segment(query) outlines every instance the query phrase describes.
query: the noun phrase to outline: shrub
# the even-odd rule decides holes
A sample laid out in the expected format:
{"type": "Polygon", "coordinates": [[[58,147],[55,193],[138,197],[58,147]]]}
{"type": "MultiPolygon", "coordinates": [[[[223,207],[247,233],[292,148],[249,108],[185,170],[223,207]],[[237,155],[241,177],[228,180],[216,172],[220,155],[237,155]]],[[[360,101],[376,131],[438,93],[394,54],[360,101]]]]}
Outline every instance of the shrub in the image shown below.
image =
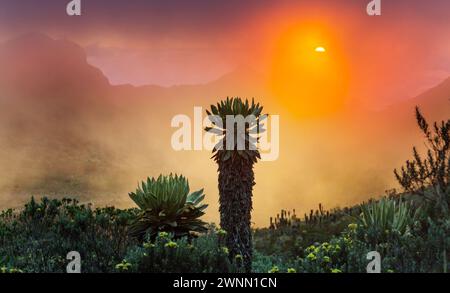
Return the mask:
{"type": "Polygon", "coordinates": [[[124,257],[127,248],[132,242],[127,236],[127,226],[135,216],[135,210],[120,210],[113,208],[104,208],[92,209],[90,205],[81,205],[75,200],[68,199],[58,200],[50,200],[44,197],[39,203],[32,198],[21,211],[8,210],[0,214],[0,267],[5,267],[9,269],[16,268],[26,272],[65,272],[67,263],[66,256],[69,251],[78,251],[82,259],[82,272],[111,272],[115,264],[124,257]]]}
{"type": "Polygon", "coordinates": [[[116,265],[116,271],[121,272],[162,273],[219,273],[240,272],[238,266],[232,264],[229,259],[229,253],[228,248],[219,245],[219,237],[216,231],[212,230],[207,233],[197,238],[190,240],[185,237],[175,239],[172,234],[162,232],[157,235],[153,241],[149,240],[141,245],[135,246],[130,248],[124,260],[120,263],[116,265]]]}
{"type": "Polygon", "coordinates": [[[425,145],[427,149],[426,157],[424,158],[420,155],[415,147],[413,149],[413,160],[407,160],[405,166],[401,167],[400,171],[393,170],[397,180],[404,189],[406,191],[412,194],[418,194],[427,200],[436,203],[440,213],[448,216],[450,207],[449,187],[450,183],[450,120],[443,121],[439,124],[435,123],[430,131],[430,127],[418,108],[416,108],[416,117],[418,125],[425,137],[425,145]]]}
{"type": "Polygon", "coordinates": [[[373,251],[379,252],[381,256],[381,269],[383,273],[394,272],[410,273],[439,272],[448,272],[448,257],[445,252],[450,248],[450,221],[446,219],[436,222],[428,217],[428,228],[424,234],[421,228],[419,219],[415,221],[411,227],[407,226],[404,231],[395,230],[389,225],[381,237],[374,237],[373,231],[378,231],[377,226],[367,226],[350,224],[347,230],[343,232],[341,236],[335,237],[328,243],[316,244],[305,250],[306,257],[300,259],[296,268],[298,272],[345,272],[350,273],[354,272],[365,273],[368,262],[366,258],[368,252],[373,251]]]}

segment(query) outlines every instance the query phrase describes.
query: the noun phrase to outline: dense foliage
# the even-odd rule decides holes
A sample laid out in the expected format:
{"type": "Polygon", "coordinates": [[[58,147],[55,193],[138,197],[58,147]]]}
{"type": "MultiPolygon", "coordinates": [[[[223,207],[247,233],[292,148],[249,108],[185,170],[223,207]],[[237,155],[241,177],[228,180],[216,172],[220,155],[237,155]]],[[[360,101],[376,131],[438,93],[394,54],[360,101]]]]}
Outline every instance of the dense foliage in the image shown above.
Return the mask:
{"type": "MultiPolygon", "coordinates": [[[[155,240],[145,242],[141,245],[131,247],[124,260],[116,266],[116,270],[120,272],[140,272],[153,273],[157,272],[170,273],[217,273],[240,272],[239,266],[234,265],[229,258],[229,250],[226,246],[219,246],[221,234],[225,234],[224,230],[217,230],[212,226],[208,233],[189,242],[187,238],[179,239],[174,239],[171,234],[164,232],[159,233],[155,240]]],[[[236,257],[237,263],[242,263],[242,257],[236,257]]]]}
{"type": "MultiPolygon", "coordinates": [[[[138,210],[118,210],[113,208],[93,209],[88,205],[81,205],[75,201],[66,199],[61,201],[44,199],[38,203],[32,199],[22,211],[7,210],[0,215],[0,272],[65,272],[68,261],[65,257],[69,251],[79,251],[82,258],[82,272],[239,272],[242,268],[243,255],[235,255],[233,263],[229,257],[229,250],[224,241],[226,231],[212,227],[208,227],[208,232],[195,239],[181,238],[174,238],[172,233],[160,232],[153,241],[148,238],[142,242],[137,242],[128,236],[127,227],[138,214],[138,210]]],[[[261,229],[254,231],[255,245],[252,272],[366,272],[367,260],[367,252],[377,250],[382,256],[382,272],[448,272],[448,256],[446,252],[450,247],[450,219],[431,219],[425,208],[418,213],[407,212],[408,215],[416,214],[414,221],[404,229],[397,229],[389,226],[383,232],[378,224],[365,225],[362,219],[370,215],[357,216],[352,223],[352,217],[343,217],[338,225],[305,223],[304,218],[298,226],[269,229],[261,229]]],[[[399,204],[400,198],[383,199],[390,205],[399,204]]],[[[380,205],[376,202],[367,203],[363,211],[370,210],[372,205],[380,205]]],[[[396,217],[405,214],[399,209],[395,209],[396,217]]]]}
{"type": "Polygon", "coordinates": [[[94,209],[89,205],[79,204],[76,200],[66,199],[60,200],[43,198],[39,203],[32,198],[21,211],[11,210],[3,211],[0,215],[0,267],[9,268],[16,268],[26,272],[66,272],[67,261],[66,256],[69,251],[78,251],[81,255],[84,272],[112,272],[116,263],[122,260],[128,248],[133,242],[127,235],[127,228],[136,214],[136,210],[120,210],[113,208],[100,208],[94,209]]]}

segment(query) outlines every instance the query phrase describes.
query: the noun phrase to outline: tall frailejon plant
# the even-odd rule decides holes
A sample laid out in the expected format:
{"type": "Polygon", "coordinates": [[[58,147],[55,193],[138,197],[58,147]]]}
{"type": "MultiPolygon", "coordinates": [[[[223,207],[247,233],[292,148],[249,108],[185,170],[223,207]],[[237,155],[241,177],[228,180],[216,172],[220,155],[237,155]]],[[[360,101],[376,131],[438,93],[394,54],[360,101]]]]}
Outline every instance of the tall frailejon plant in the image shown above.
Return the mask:
{"type": "Polygon", "coordinates": [[[130,235],[142,240],[146,234],[153,240],[159,232],[167,232],[173,234],[174,239],[189,236],[194,232],[207,232],[206,223],[199,218],[203,215],[207,205],[201,203],[205,196],[202,189],[192,193],[191,194],[188,181],[184,176],[171,175],[167,176],[160,176],[156,179],[154,178],[149,178],[139,186],[135,192],[129,194],[130,198],[135,202],[140,209],[139,215],[130,228],[130,235]]]}
{"type": "Polygon", "coordinates": [[[218,180],[220,208],[220,225],[227,232],[225,241],[230,253],[230,258],[234,258],[238,255],[242,256],[245,271],[251,272],[252,248],[251,215],[253,186],[255,186],[253,166],[261,158],[256,146],[258,139],[258,134],[261,133],[260,122],[267,115],[262,115],[263,107],[253,101],[244,100],[240,98],[228,98],[215,105],[211,105],[211,111],[206,111],[213,125],[204,130],[217,135],[222,139],[213,150],[213,159],[218,165],[218,180]],[[240,117],[245,118],[253,118],[244,123],[243,131],[238,131],[239,127],[235,121],[227,124],[227,119],[240,117]],[[234,137],[231,142],[229,137],[234,137]]]}

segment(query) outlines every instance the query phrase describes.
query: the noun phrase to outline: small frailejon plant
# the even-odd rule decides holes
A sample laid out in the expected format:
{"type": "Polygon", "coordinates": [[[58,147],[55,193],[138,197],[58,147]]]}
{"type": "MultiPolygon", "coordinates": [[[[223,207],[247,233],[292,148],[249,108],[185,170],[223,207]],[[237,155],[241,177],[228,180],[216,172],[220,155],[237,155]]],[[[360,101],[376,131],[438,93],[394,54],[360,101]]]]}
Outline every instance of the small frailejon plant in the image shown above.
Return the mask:
{"type": "Polygon", "coordinates": [[[139,186],[135,192],[129,194],[130,198],[135,202],[140,209],[140,213],[130,228],[130,235],[142,241],[147,234],[153,240],[158,233],[164,231],[172,234],[174,238],[190,237],[197,233],[207,232],[206,223],[199,218],[204,215],[204,211],[208,206],[201,203],[205,197],[203,193],[203,189],[190,193],[189,182],[184,176],[172,175],[166,176],[160,176],[156,179],[154,178],[149,178],[139,186]]]}
{"type": "Polygon", "coordinates": [[[385,239],[386,234],[393,232],[403,234],[407,231],[407,229],[413,225],[414,221],[418,214],[418,210],[414,214],[409,203],[394,199],[388,198],[381,198],[379,201],[361,205],[362,212],[358,220],[359,224],[368,232],[370,233],[372,242],[379,242],[385,239]]]}

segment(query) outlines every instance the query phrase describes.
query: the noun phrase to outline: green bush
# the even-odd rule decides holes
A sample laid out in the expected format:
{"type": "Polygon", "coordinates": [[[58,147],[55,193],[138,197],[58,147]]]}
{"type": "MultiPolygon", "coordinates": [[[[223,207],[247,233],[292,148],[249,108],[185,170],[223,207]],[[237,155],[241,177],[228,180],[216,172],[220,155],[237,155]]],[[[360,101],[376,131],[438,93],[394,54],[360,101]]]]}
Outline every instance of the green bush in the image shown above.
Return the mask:
{"type": "Polygon", "coordinates": [[[160,273],[219,273],[240,272],[241,264],[242,260],[237,260],[234,265],[229,259],[229,251],[227,247],[220,246],[219,235],[214,229],[207,233],[190,241],[186,237],[179,239],[174,239],[172,234],[164,232],[160,232],[154,241],[145,242],[141,245],[131,247],[123,261],[119,263],[115,266],[116,271],[121,272],[160,273]]]}
{"type": "MultiPolygon", "coordinates": [[[[136,217],[138,210],[120,210],[112,208],[92,209],[90,205],[82,205],[72,200],[51,200],[44,198],[38,203],[33,199],[21,210],[5,210],[0,215],[0,273],[41,272],[65,272],[68,261],[65,257],[69,251],[79,251],[82,258],[82,272],[166,272],[177,273],[214,272],[219,273],[242,272],[242,256],[238,255],[230,260],[228,248],[223,245],[225,231],[210,227],[207,233],[201,235],[197,238],[175,238],[173,234],[161,232],[153,239],[148,235],[146,241],[140,244],[128,236],[128,226],[136,217]]],[[[254,249],[252,271],[258,273],[350,273],[355,272],[364,273],[368,264],[367,253],[371,251],[378,251],[382,258],[381,268],[383,273],[394,272],[398,273],[421,272],[448,272],[449,267],[448,254],[450,247],[450,218],[431,218],[428,212],[431,207],[424,206],[404,229],[390,222],[380,228],[376,225],[364,225],[369,221],[363,221],[364,214],[356,223],[349,224],[340,234],[329,233],[334,230],[324,226],[314,226],[317,231],[304,238],[304,232],[293,229],[282,229],[255,231],[258,247],[274,247],[275,253],[266,253],[258,248],[254,249]]]]}
{"type": "Polygon", "coordinates": [[[71,251],[78,251],[82,259],[82,272],[113,272],[115,264],[123,258],[128,247],[132,242],[127,236],[127,228],[131,220],[135,218],[136,210],[120,210],[113,208],[104,208],[92,209],[90,205],[81,205],[75,200],[68,199],[58,200],[51,200],[44,198],[38,203],[32,198],[30,202],[25,205],[24,209],[19,211],[9,210],[0,213],[0,266],[10,269],[17,268],[25,272],[65,272],[68,261],[65,256],[71,251]]]}
{"type": "Polygon", "coordinates": [[[445,219],[437,221],[427,218],[427,230],[423,231],[421,220],[425,220],[420,218],[415,220],[411,228],[407,227],[403,232],[388,226],[382,236],[374,238],[374,230],[378,232],[378,228],[352,224],[338,237],[331,238],[330,242],[313,245],[305,250],[305,257],[301,257],[293,265],[297,272],[316,273],[344,272],[349,273],[365,273],[368,262],[366,258],[369,251],[378,251],[382,257],[381,266],[382,272],[387,273],[391,272],[408,273],[447,272],[449,268],[447,252],[450,248],[450,219],[445,219]]]}

